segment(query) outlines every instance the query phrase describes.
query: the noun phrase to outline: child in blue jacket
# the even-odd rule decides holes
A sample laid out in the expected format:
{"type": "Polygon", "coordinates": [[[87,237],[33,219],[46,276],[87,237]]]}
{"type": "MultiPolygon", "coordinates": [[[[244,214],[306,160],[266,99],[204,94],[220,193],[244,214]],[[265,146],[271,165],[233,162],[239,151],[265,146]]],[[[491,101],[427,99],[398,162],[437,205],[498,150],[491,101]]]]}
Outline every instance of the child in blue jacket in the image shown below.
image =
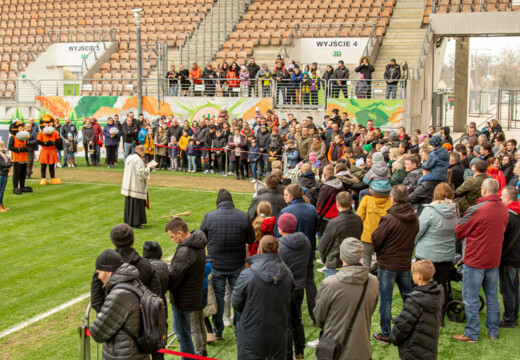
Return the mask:
{"type": "Polygon", "coordinates": [[[194,143],[194,139],[190,138],[188,145],[186,148],[186,153],[188,160],[188,172],[190,172],[195,173],[196,171],[196,163],[195,163],[197,151],[196,152],[196,147],[194,143]]]}
{"type": "Polygon", "coordinates": [[[255,181],[257,180],[257,166],[258,162],[262,155],[260,153],[260,149],[256,143],[256,140],[253,138],[251,141],[251,145],[248,150],[249,151],[247,160],[251,167],[252,176],[252,180],[255,181]]]}
{"type": "Polygon", "coordinates": [[[297,166],[299,158],[299,153],[297,149],[294,145],[294,140],[290,139],[288,140],[287,141],[287,147],[286,152],[288,168],[293,169],[297,166]]]}
{"type": "Polygon", "coordinates": [[[429,144],[435,149],[429,153],[428,158],[426,162],[422,164],[422,169],[430,171],[430,172],[422,177],[417,181],[419,186],[423,181],[434,180],[441,181],[445,181],[447,177],[449,165],[449,156],[448,152],[446,148],[442,147],[442,140],[440,136],[434,136],[429,140],[429,144]]]}

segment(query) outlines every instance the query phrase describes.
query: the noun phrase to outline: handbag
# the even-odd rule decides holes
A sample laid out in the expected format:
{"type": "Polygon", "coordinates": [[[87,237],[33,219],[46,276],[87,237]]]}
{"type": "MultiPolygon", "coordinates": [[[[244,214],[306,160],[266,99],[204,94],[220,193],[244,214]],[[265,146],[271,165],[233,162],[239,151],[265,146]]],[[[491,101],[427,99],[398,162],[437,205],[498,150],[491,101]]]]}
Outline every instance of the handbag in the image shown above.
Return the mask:
{"type": "Polygon", "coordinates": [[[205,318],[216,314],[218,310],[216,296],[214,292],[213,286],[211,280],[212,276],[210,273],[210,278],[208,278],[208,292],[207,297],[208,295],[207,306],[203,309],[203,313],[205,318]]]}
{"type": "Polygon", "coordinates": [[[345,335],[345,337],[342,344],[340,344],[333,339],[322,336],[323,330],[320,332],[320,336],[319,343],[316,349],[316,356],[318,360],[338,360],[342,351],[346,346],[351,333],[356,318],[359,312],[362,303],[366,293],[368,283],[368,279],[363,285],[363,289],[360,298],[353,314],[345,335]]]}

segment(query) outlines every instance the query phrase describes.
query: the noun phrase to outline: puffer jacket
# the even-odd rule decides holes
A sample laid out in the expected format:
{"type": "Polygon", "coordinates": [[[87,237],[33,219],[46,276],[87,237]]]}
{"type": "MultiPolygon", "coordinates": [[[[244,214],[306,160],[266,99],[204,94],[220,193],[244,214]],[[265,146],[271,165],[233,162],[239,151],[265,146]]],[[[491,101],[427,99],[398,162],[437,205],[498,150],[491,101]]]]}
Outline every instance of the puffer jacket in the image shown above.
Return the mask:
{"type": "Polygon", "coordinates": [[[251,267],[241,272],[239,276],[231,298],[233,309],[241,314],[237,329],[238,359],[285,359],[287,350],[287,337],[286,333],[292,292],[294,288],[294,281],[291,272],[285,264],[279,254],[265,253],[252,256],[247,260],[251,267]],[[265,316],[268,310],[269,315],[265,316]]]}
{"type": "Polygon", "coordinates": [[[311,246],[309,241],[303,232],[297,232],[295,233],[289,234],[279,238],[279,253],[285,263],[292,273],[295,285],[295,290],[305,289],[305,287],[307,276],[307,268],[309,256],[311,253],[311,246]]]}
{"type": "Polygon", "coordinates": [[[405,296],[405,301],[403,309],[395,321],[391,334],[391,340],[394,345],[398,346],[399,355],[400,359],[409,360],[423,359],[428,360],[437,358],[440,320],[440,312],[443,306],[444,300],[443,288],[434,281],[432,281],[427,284],[422,286],[417,286],[411,294],[405,296]]]}
{"type": "Polygon", "coordinates": [[[363,231],[361,237],[361,241],[367,243],[372,243],[371,238],[372,234],[377,227],[382,217],[387,214],[387,210],[393,205],[389,197],[384,197],[364,196],[357,210],[357,215],[359,215],[363,222],[363,231]]]}
{"type": "Polygon", "coordinates": [[[507,226],[504,235],[504,239],[502,247],[501,262],[501,266],[520,267],[520,239],[515,239],[520,230],[520,203],[518,200],[507,205],[509,213],[509,217],[507,226]]]}
{"type": "Polygon", "coordinates": [[[363,182],[367,185],[369,185],[372,180],[390,179],[391,177],[391,172],[386,162],[378,162],[373,164],[370,170],[368,171],[363,179],[363,182]]]}
{"type": "Polygon", "coordinates": [[[500,166],[500,170],[502,171],[505,178],[506,182],[509,182],[514,175],[513,172],[514,168],[514,164],[510,162],[504,165],[500,166]]]}
{"type": "Polygon", "coordinates": [[[481,197],[481,187],[483,182],[486,178],[490,178],[490,176],[486,174],[481,174],[466,180],[464,182],[460,187],[455,190],[455,196],[459,198],[457,202],[461,215],[471,206],[476,204],[476,200],[481,197]]]}
{"type": "Polygon", "coordinates": [[[422,164],[422,169],[430,171],[430,172],[419,179],[418,184],[419,186],[423,181],[432,180],[436,180],[445,181],[447,177],[449,165],[449,154],[446,148],[442,147],[430,152],[430,153],[426,162],[422,164]]]}
{"type": "Polygon", "coordinates": [[[170,302],[175,306],[185,311],[192,311],[201,310],[203,299],[203,284],[205,271],[206,257],[205,248],[207,244],[207,239],[204,233],[199,230],[194,230],[190,236],[177,246],[175,253],[172,258],[170,266],[169,277],[170,302]]]}
{"type": "Polygon", "coordinates": [[[422,211],[422,207],[426,204],[428,204],[432,202],[434,191],[436,186],[445,181],[439,181],[430,180],[421,182],[418,186],[413,192],[409,194],[407,198],[407,202],[413,204],[416,210],[422,211]]]}
{"type": "MultiPolygon", "coordinates": [[[[116,250],[121,256],[125,262],[137,268],[139,280],[155,294],[160,295],[161,293],[161,284],[159,279],[148,259],[142,258],[134,248],[116,248],[116,250]]],[[[101,280],[99,280],[97,272],[94,272],[91,283],[91,306],[98,312],[100,311],[104,301],[105,301],[105,292],[101,280]]]]}
{"type": "Polygon", "coordinates": [[[365,177],[366,171],[361,169],[354,165],[351,165],[350,170],[352,175],[359,179],[359,181],[363,181],[364,177],[365,177]]]}
{"type": "Polygon", "coordinates": [[[109,125],[111,124],[106,124],[103,128],[103,133],[105,140],[105,145],[108,146],[117,146],[119,143],[120,134],[119,131],[119,127],[115,124],[109,125]],[[110,136],[112,135],[111,130],[116,128],[117,132],[114,137],[110,136]]]}
{"type": "Polygon", "coordinates": [[[379,266],[383,269],[393,271],[405,271],[410,270],[415,238],[419,230],[419,224],[412,205],[408,203],[399,203],[392,206],[388,211],[387,215],[382,217],[377,228],[372,234],[372,243],[377,256],[379,266]]]}
{"type": "Polygon", "coordinates": [[[339,172],[335,175],[337,179],[338,179],[342,182],[343,186],[346,191],[350,191],[352,187],[352,185],[359,183],[360,181],[358,178],[350,174],[349,171],[343,171],[339,172]]]}
{"type": "Polygon", "coordinates": [[[455,229],[458,219],[456,204],[452,202],[435,202],[425,205],[419,217],[419,232],[415,239],[415,254],[417,258],[429,260],[433,262],[444,262],[453,261],[455,254],[455,244],[454,240],[455,234],[455,229]]]}
{"type": "Polygon", "coordinates": [[[299,178],[294,182],[298,184],[307,191],[308,190],[318,186],[320,184],[319,183],[316,179],[316,174],[313,172],[305,172],[307,173],[302,173],[299,178]]]}
{"type": "Polygon", "coordinates": [[[418,181],[422,176],[422,170],[420,167],[409,172],[402,182],[401,185],[405,186],[407,189],[409,194],[410,194],[416,189],[418,182],[418,181]]]}
{"type": "Polygon", "coordinates": [[[250,221],[253,221],[256,216],[257,216],[256,212],[258,204],[262,201],[266,201],[270,203],[272,208],[271,216],[277,217],[279,213],[286,205],[283,195],[279,194],[275,188],[266,188],[264,192],[260,195],[258,195],[252,199],[251,203],[248,209],[248,217],[250,221]]]}
{"type": "MultiPolygon", "coordinates": [[[[169,271],[167,263],[159,259],[149,259],[153,269],[158,278],[161,285],[161,297],[166,305],[167,304],[165,295],[168,290],[169,280],[169,271]]],[[[168,311],[165,312],[168,314],[168,311]]]]}
{"type": "Polygon", "coordinates": [[[363,220],[351,209],[340,212],[336,218],[330,220],[323,234],[319,243],[319,250],[321,259],[327,267],[332,269],[341,268],[343,263],[340,257],[340,246],[345,238],[352,237],[360,240],[363,232],[363,220]]]}
{"type": "Polygon", "coordinates": [[[339,192],[343,191],[343,183],[338,179],[334,176],[327,179],[320,188],[316,204],[316,209],[319,216],[327,219],[331,219],[335,218],[338,214],[338,210],[336,206],[336,196],[339,192]]]}
{"type": "Polygon", "coordinates": [[[289,148],[285,151],[287,158],[288,167],[292,169],[293,168],[295,168],[298,163],[299,158],[299,154],[297,148],[292,147],[294,148],[289,148]]]}
{"type": "Polygon", "coordinates": [[[255,234],[252,226],[246,213],[236,208],[232,201],[223,201],[217,206],[217,210],[212,211],[206,214],[201,224],[200,229],[205,233],[208,240],[208,254],[212,261],[213,269],[220,271],[232,271],[243,267],[245,262],[246,255],[245,248],[245,244],[252,244],[255,240],[255,234]]]}
{"type": "Polygon", "coordinates": [[[396,169],[392,175],[390,182],[392,186],[402,184],[407,175],[406,170],[402,169],[396,169]]]}
{"type": "Polygon", "coordinates": [[[127,263],[123,263],[114,273],[107,283],[105,288],[107,294],[106,299],[92,324],[89,329],[92,336],[95,341],[103,344],[102,358],[105,360],[140,360],[149,359],[149,355],[141,352],[132,338],[123,331],[123,327],[128,331],[138,338],[141,325],[140,302],[136,295],[129,291],[124,289],[117,289],[113,290],[114,286],[121,283],[128,283],[136,287],[140,286],[137,280],[139,275],[138,270],[133,266],[127,263]]]}

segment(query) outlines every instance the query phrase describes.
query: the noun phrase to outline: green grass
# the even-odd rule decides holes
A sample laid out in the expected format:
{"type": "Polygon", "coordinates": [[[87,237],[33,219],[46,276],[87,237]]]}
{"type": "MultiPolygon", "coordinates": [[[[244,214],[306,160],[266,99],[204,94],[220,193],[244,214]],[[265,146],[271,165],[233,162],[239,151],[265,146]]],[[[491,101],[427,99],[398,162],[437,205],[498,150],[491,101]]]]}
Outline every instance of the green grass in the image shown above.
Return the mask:
{"type": "MultiPolygon", "coordinates": [[[[36,180],[29,182],[35,189],[35,193],[13,196],[9,182],[5,196],[5,204],[11,208],[10,212],[0,215],[0,264],[2,275],[0,286],[0,331],[55,307],[89,291],[96,256],[105,248],[113,248],[109,235],[112,226],[122,221],[124,200],[118,184],[107,184],[97,183],[82,185],[65,183],[59,186],[38,187],[36,180]]],[[[89,300],[85,300],[0,340],[2,359],[74,359],[78,357],[78,328],[89,300]]],[[[158,218],[174,209],[178,212],[190,210],[192,215],[186,218],[190,229],[197,229],[205,213],[215,209],[216,192],[194,191],[166,188],[151,188],[150,193],[152,208],[147,212],[149,229],[137,230],[135,247],[140,250],[144,241],[155,240],[161,243],[166,258],[174,252],[175,247],[164,232],[166,220],[158,218]]],[[[519,329],[501,329],[498,341],[490,341],[486,334],[484,310],[481,314],[482,331],[479,344],[464,344],[455,342],[449,337],[464,331],[464,324],[446,323],[446,328],[441,331],[439,343],[439,359],[485,359],[516,358],[519,329]]],[[[219,359],[236,359],[236,346],[232,328],[226,328],[224,335],[225,340],[208,345],[209,356],[219,359]]],[[[397,348],[372,342],[373,359],[398,359],[397,348]]],[[[319,329],[312,327],[305,303],[303,309],[305,330],[308,341],[319,338],[319,329]]],[[[233,194],[235,204],[243,210],[247,209],[251,195],[233,194]]],[[[396,289],[394,293],[393,315],[397,315],[403,305],[396,289]]],[[[372,319],[372,332],[379,331],[379,316],[377,308],[372,319]]],[[[314,350],[306,348],[306,359],[315,359],[314,350]]],[[[323,274],[316,272],[316,283],[322,282],[323,274]]],[[[166,359],[179,359],[168,355],[166,359]]],[[[102,167],[90,169],[101,171],[102,167]]],[[[91,311],[91,319],[96,315],[91,311]]]]}

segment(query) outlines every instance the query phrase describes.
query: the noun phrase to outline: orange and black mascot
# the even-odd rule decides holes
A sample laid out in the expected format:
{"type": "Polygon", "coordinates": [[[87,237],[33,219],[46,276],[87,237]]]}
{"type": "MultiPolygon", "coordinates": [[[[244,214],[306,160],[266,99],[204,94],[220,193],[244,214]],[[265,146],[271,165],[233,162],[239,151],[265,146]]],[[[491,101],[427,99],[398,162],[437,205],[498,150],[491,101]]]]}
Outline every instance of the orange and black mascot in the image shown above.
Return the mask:
{"type": "Polygon", "coordinates": [[[46,176],[46,169],[48,164],[51,179],[50,180],[50,184],[62,184],[61,180],[55,177],[55,164],[59,162],[59,160],[55,144],[60,137],[54,127],[56,119],[52,114],[45,114],[40,117],[39,125],[41,130],[38,135],[36,144],[41,145],[41,148],[38,160],[41,164],[41,178],[40,185],[47,185],[46,176]]]}
{"type": "Polygon", "coordinates": [[[25,131],[25,124],[20,120],[14,118],[9,127],[9,131],[12,136],[9,138],[8,147],[12,154],[13,164],[13,194],[20,195],[24,192],[33,192],[32,187],[25,186],[25,182],[27,169],[27,140],[30,136],[29,132],[25,131]]]}

